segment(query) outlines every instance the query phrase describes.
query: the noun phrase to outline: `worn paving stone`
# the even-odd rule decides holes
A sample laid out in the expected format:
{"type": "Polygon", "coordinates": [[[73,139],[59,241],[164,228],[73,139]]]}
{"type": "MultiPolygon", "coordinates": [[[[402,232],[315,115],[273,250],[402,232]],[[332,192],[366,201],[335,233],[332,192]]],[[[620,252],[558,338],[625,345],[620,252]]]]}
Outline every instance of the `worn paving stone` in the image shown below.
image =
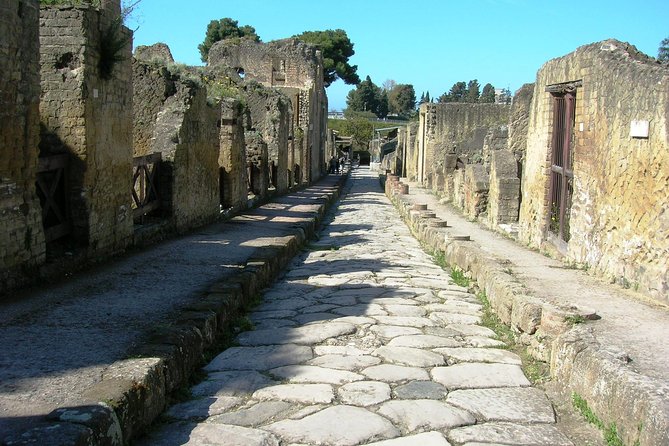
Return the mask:
{"type": "Polygon", "coordinates": [[[220,396],[216,397],[207,397],[188,401],[171,406],[166,412],[166,416],[170,418],[187,421],[197,419],[205,419],[211,416],[223,413],[242,403],[243,399],[239,397],[229,397],[220,396]]]}
{"type": "Polygon", "coordinates": [[[374,316],[374,318],[378,323],[388,325],[392,325],[413,327],[417,328],[435,326],[436,324],[433,320],[423,317],[416,317],[394,316],[374,316]]]}
{"type": "Polygon", "coordinates": [[[378,442],[370,443],[367,446],[451,446],[451,445],[440,432],[427,432],[419,434],[390,440],[386,440],[378,442]]]}
{"type": "Polygon", "coordinates": [[[474,304],[469,302],[454,300],[449,300],[442,303],[433,303],[425,306],[425,310],[432,312],[451,312],[481,316],[483,306],[480,304],[474,304]]]}
{"type": "Polygon", "coordinates": [[[332,314],[333,313],[346,316],[372,316],[379,315],[384,316],[389,314],[381,305],[375,304],[358,304],[360,305],[347,306],[339,307],[332,310],[332,314]]]}
{"type": "Polygon", "coordinates": [[[384,307],[390,315],[396,316],[417,317],[422,317],[427,314],[427,310],[421,306],[413,305],[385,305],[384,307]]]}
{"type": "Polygon", "coordinates": [[[237,337],[237,342],[243,346],[257,346],[262,345],[285,344],[312,345],[320,343],[329,338],[355,333],[356,329],[355,325],[339,322],[330,322],[311,326],[293,327],[250,331],[242,333],[237,337]]]}
{"type": "Polygon", "coordinates": [[[429,430],[445,429],[472,424],[476,423],[476,418],[468,412],[450,404],[429,399],[421,399],[419,400],[396,400],[383,403],[379,408],[378,413],[392,420],[393,422],[402,426],[409,432],[413,432],[418,429],[429,430]]]}
{"type": "Polygon", "coordinates": [[[401,336],[418,335],[422,333],[420,329],[412,327],[401,326],[383,325],[376,325],[371,327],[370,326],[370,331],[374,333],[378,336],[385,339],[392,339],[396,337],[401,336]]]}
{"type": "Polygon", "coordinates": [[[230,370],[267,370],[271,368],[300,363],[312,359],[313,355],[311,348],[305,346],[290,344],[286,345],[247,347],[232,347],[226,350],[214,358],[204,369],[207,371],[230,370]]]}
{"type": "Polygon", "coordinates": [[[247,427],[255,427],[264,424],[276,417],[291,411],[295,407],[293,404],[283,401],[261,401],[249,407],[241,408],[237,410],[211,417],[206,421],[209,423],[233,425],[247,427]]]}
{"type": "Polygon", "coordinates": [[[434,321],[438,323],[438,325],[459,324],[479,324],[481,321],[481,315],[475,315],[459,313],[433,312],[428,316],[430,320],[434,321]]]}
{"type": "Polygon", "coordinates": [[[340,387],[338,393],[339,397],[344,404],[349,404],[355,406],[362,406],[364,407],[374,405],[391,399],[391,390],[388,384],[376,381],[359,381],[346,384],[340,387]]]}
{"type": "Polygon", "coordinates": [[[388,420],[367,410],[353,406],[341,405],[325,409],[312,415],[307,416],[299,420],[284,420],[269,425],[264,428],[289,442],[324,445],[343,446],[352,446],[378,439],[387,439],[396,437],[401,433],[388,420]]]}
{"type": "Polygon", "coordinates": [[[354,356],[369,355],[374,349],[362,349],[358,347],[351,345],[323,345],[321,346],[315,346],[314,349],[315,354],[320,356],[331,355],[354,356]]]}
{"type": "Polygon", "coordinates": [[[306,404],[322,404],[331,403],[334,398],[334,391],[331,385],[325,384],[282,384],[260,389],[253,393],[252,398],[259,400],[276,400],[294,402],[306,404]]]}
{"type": "Polygon", "coordinates": [[[384,361],[395,364],[419,367],[425,367],[436,366],[446,364],[443,355],[424,350],[418,348],[386,346],[382,346],[374,351],[374,355],[381,357],[384,361]]]}
{"type": "Polygon", "coordinates": [[[428,372],[421,368],[387,364],[382,364],[364,369],[361,373],[371,379],[393,383],[414,380],[428,380],[429,378],[428,372]]]}
{"type": "Polygon", "coordinates": [[[260,388],[275,384],[277,383],[266,376],[255,371],[247,370],[243,371],[237,371],[215,372],[209,374],[205,380],[191,388],[191,392],[195,397],[208,396],[242,396],[251,393],[260,388]]]}
{"type": "Polygon", "coordinates": [[[435,381],[444,385],[449,389],[470,389],[496,387],[529,386],[530,384],[519,366],[507,364],[475,363],[463,363],[445,367],[436,367],[430,372],[435,381]]]}
{"type": "Polygon", "coordinates": [[[307,365],[312,365],[335,369],[352,371],[379,364],[382,360],[378,357],[367,355],[358,355],[354,356],[348,355],[323,355],[325,356],[320,356],[308,361],[307,365]]]}
{"type": "Polygon", "coordinates": [[[230,425],[207,423],[196,424],[192,423],[174,423],[153,434],[143,441],[140,445],[145,444],[155,446],[172,446],[176,445],[189,446],[280,446],[280,442],[277,436],[263,430],[230,425]]]}
{"type": "Polygon", "coordinates": [[[507,345],[505,343],[499,340],[488,337],[482,336],[466,336],[463,341],[465,345],[472,347],[493,348],[503,348],[507,345]]]}
{"type": "Polygon", "coordinates": [[[396,399],[428,399],[439,400],[445,398],[448,393],[448,389],[442,385],[432,381],[413,381],[396,387],[393,392],[396,399]]]}
{"type": "Polygon", "coordinates": [[[329,369],[321,367],[306,365],[294,365],[290,366],[280,367],[269,370],[270,374],[279,378],[288,380],[293,383],[321,383],[338,385],[364,379],[362,375],[353,372],[342,370],[329,369]]]}
{"type": "Polygon", "coordinates": [[[388,346],[397,347],[403,347],[424,348],[428,349],[440,347],[457,347],[461,344],[451,337],[446,337],[431,335],[424,335],[420,334],[418,335],[408,335],[395,337],[395,338],[388,342],[388,346]]]}
{"type": "Polygon", "coordinates": [[[552,423],[556,421],[552,405],[543,391],[535,388],[496,388],[490,389],[457,390],[450,393],[445,401],[475,414],[478,418],[488,421],[504,421],[528,423],[552,423]]]}
{"type": "Polygon", "coordinates": [[[534,446],[574,446],[572,442],[553,425],[543,424],[526,425],[507,423],[484,423],[476,425],[456,428],[448,432],[448,437],[450,441],[457,443],[479,443],[487,445],[493,443],[505,445],[534,446]]]}
{"type": "Polygon", "coordinates": [[[498,363],[521,365],[523,360],[516,354],[507,350],[488,348],[457,347],[459,348],[437,348],[433,349],[434,352],[439,353],[445,356],[450,364],[464,362],[475,362],[498,363]]]}

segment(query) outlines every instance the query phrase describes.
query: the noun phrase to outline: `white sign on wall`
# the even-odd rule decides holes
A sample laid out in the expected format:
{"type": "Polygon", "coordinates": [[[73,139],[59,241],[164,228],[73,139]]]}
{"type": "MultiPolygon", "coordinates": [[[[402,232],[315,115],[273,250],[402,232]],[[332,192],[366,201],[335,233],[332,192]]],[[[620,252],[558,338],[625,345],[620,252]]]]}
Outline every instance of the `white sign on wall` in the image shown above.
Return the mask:
{"type": "Polygon", "coordinates": [[[632,120],[630,128],[630,137],[635,138],[649,138],[649,121],[645,120],[632,120]]]}

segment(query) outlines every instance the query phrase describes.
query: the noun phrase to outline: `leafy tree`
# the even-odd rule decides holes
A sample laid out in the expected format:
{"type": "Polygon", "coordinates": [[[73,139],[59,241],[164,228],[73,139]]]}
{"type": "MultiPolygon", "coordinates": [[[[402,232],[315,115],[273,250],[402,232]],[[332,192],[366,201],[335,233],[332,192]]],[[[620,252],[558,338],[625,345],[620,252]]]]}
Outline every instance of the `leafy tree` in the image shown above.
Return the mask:
{"type": "Polygon", "coordinates": [[[437,102],[440,103],[444,103],[453,102],[452,98],[449,92],[446,92],[437,98],[437,102]]]}
{"type": "Polygon", "coordinates": [[[347,106],[350,110],[358,112],[370,111],[378,117],[383,117],[387,116],[388,110],[388,104],[387,95],[384,104],[383,91],[378,86],[377,87],[368,75],[366,79],[358,84],[355,89],[350,91],[347,96],[347,106]]]}
{"type": "Polygon", "coordinates": [[[467,84],[464,82],[456,82],[451,88],[449,92],[444,94],[439,97],[439,102],[463,102],[468,91],[467,88],[467,84]]]}
{"type": "MultiPolygon", "coordinates": [[[[390,91],[388,94],[389,106],[389,112],[402,116],[406,116],[411,114],[414,112],[416,105],[416,97],[413,85],[407,84],[396,84],[390,91]]],[[[424,93],[422,99],[424,101],[424,93]]]]}
{"type": "Polygon", "coordinates": [[[247,25],[239,27],[238,21],[228,18],[223,18],[219,20],[213,20],[208,24],[204,42],[198,46],[203,63],[207,61],[209,51],[214,43],[223,40],[235,38],[249,38],[259,43],[260,39],[254,27],[247,25]]]}
{"type": "Polygon", "coordinates": [[[390,91],[394,89],[397,85],[396,81],[392,79],[386,79],[388,80],[384,81],[381,88],[386,91],[390,91]]]}
{"type": "Polygon", "coordinates": [[[466,92],[464,96],[464,102],[468,102],[473,103],[478,102],[480,94],[480,87],[477,79],[469,81],[466,92]]]}
{"type": "Polygon", "coordinates": [[[494,103],[495,101],[495,89],[493,85],[489,83],[487,83],[483,88],[482,92],[479,98],[479,102],[484,103],[494,103]]]}
{"type": "Polygon", "coordinates": [[[342,79],[346,84],[352,84],[356,85],[361,82],[357,72],[357,65],[349,65],[349,58],[355,54],[352,43],[344,30],[338,29],[337,30],[315,31],[308,31],[293,37],[313,45],[321,51],[323,59],[324,69],[324,83],[326,87],[330,85],[338,79],[342,79]]]}
{"type": "Polygon", "coordinates": [[[379,118],[386,118],[388,114],[389,110],[389,101],[388,94],[386,90],[381,90],[380,97],[376,113],[379,118]]]}
{"type": "Polygon", "coordinates": [[[425,97],[425,102],[427,103],[431,103],[432,101],[430,97],[430,95],[429,91],[427,91],[425,97]]]}
{"type": "Polygon", "coordinates": [[[660,42],[660,45],[658,51],[658,55],[657,59],[661,61],[669,61],[669,37],[664,39],[660,42]]]}
{"type": "Polygon", "coordinates": [[[372,137],[374,130],[374,126],[365,113],[354,113],[348,112],[341,129],[342,135],[353,137],[353,145],[355,149],[362,150],[367,150],[368,144],[372,137]]]}

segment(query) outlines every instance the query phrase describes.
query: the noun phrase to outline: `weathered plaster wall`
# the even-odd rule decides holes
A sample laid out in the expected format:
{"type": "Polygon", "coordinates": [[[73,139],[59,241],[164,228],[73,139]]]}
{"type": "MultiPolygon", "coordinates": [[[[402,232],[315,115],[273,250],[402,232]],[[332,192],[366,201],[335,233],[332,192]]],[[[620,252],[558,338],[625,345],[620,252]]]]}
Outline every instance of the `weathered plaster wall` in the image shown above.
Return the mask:
{"type": "Polygon", "coordinates": [[[41,74],[42,94],[40,108],[43,130],[40,156],[67,152],[70,156],[70,201],[74,240],[81,246],[86,246],[90,252],[113,252],[124,248],[129,243],[133,228],[130,203],[132,150],[132,97],[131,32],[125,27],[117,28],[114,34],[117,38],[126,38],[128,43],[115,54],[122,60],[115,63],[106,77],[100,61],[111,60],[102,51],[105,40],[118,16],[119,2],[105,2],[101,11],[85,5],[74,7],[64,6],[42,7],[40,17],[41,74]]]}
{"type": "Polygon", "coordinates": [[[571,235],[566,252],[568,260],[580,263],[627,286],[632,286],[660,300],[669,301],[669,215],[666,210],[669,199],[669,87],[669,69],[640,53],[629,44],[611,40],[580,47],[571,54],[549,61],[538,72],[532,104],[523,186],[523,198],[520,213],[521,239],[538,248],[543,242],[546,230],[552,120],[552,95],[544,90],[548,85],[581,80],[582,86],[577,88],[573,159],[574,189],[570,220],[571,235]],[[648,138],[634,138],[629,135],[632,120],[649,121],[648,138]]]}
{"type": "Polygon", "coordinates": [[[0,225],[3,229],[0,235],[0,291],[13,286],[20,277],[15,273],[22,268],[33,267],[45,260],[45,245],[41,217],[41,207],[35,191],[39,134],[39,99],[40,91],[39,68],[39,6],[37,0],[10,0],[0,3],[0,55],[0,109],[0,225]]]}

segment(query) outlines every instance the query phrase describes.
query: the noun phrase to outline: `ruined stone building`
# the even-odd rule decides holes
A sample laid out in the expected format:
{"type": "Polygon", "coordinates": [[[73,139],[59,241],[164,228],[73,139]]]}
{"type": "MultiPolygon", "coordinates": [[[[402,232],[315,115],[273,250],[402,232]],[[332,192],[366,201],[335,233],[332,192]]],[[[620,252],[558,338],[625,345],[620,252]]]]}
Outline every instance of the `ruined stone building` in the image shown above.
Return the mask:
{"type": "MultiPolygon", "coordinates": [[[[293,183],[301,183],[313,181],[324,172],[325,166],[326,127],[327,123],[327,99],[323,83],[323,67],[320,52],[312,46],[295,39],[287,39],[264,43],[255,42],[247,39],[236,41],[220,41],[213,45],[209,53],[208,66],[212,68],[219,66],[232,67],[247,81],[253,81],[283,93],[290,103],[292,110],[291,126],[287,136],[288,152],[288,182],[293,183]]],[[[275,135],[272,141],[266,141],[269,145],[283,143],[281,135],[275,135]]],[[[273,119],[282,119],[281,105],[277,104],[276,111],[269,110],[276,115],[273,119]]],[[[281,165],[282,160],[276,160],[277,165],[281,165]]],[[[258,128],[261,133],[268,133],[258,128]]]]}
{"type": "Polygon", "coordinates": [[[529,246],[549,251],[569,262],[581,265],[626,287],[632,287],[666,303],[669,299],[669,221],[666,210],[669,199],[669,68],[642,54],[629,44],[613,40],[582,46],[569,55],[549,61],[538,71],[536,83],[523,86],[515,95],[511,106],[492,104],[425,104],[421,106],[419,126],[400,133],[404,176],[421,182],[449,200],[471,218],[476,218],[494,228],[507,231],[529,246]],[[415,136],[415,144],[405,143],[415,136]]]}
{"type": "Polygon", "coordinates": [[[311,46],[292,40],[247,46],[247,42],[218,47],[236,51],[233,60],[222,50],[212,69],[175,64],[165,44],[139,48],[134,59],[132,55],[132,32],[122,25],[120,0],[102,0],[98,8],[87,2],[41,6],[37,0],[8,0],[0,5],[0,47],[4,53],[17,55],[0,59],[0,102],[0,221],[5,229],[0,235],[0,293],[38,276],[106,257],[134,245],[190,229],[219,218],[223,209],[239,210],[272,194],[319,179],[325,165],[327,101],[322,81],[323,71],[320,54],[311,46]],[[247,74],[239,77],[242,66],[247,74]]]}

